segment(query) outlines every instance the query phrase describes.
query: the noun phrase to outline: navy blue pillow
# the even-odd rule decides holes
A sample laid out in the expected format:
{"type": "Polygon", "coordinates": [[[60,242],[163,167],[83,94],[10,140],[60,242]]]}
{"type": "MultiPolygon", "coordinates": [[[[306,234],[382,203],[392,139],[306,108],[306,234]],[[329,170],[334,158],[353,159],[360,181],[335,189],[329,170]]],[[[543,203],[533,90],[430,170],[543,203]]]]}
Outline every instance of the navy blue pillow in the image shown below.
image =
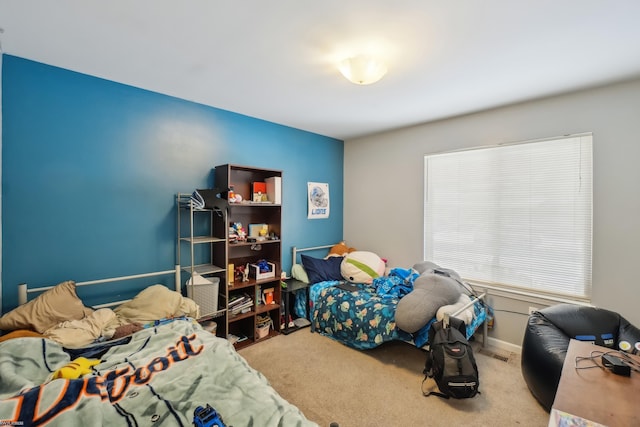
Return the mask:
{"type": "Polygon", "coordinates": [[[327,259],[320,259],[301,254],[301,258],[303,266],[309,278],[310,284],[326,281],[344,280],[340,269],[343,257],[330,257],[327,259]]]}

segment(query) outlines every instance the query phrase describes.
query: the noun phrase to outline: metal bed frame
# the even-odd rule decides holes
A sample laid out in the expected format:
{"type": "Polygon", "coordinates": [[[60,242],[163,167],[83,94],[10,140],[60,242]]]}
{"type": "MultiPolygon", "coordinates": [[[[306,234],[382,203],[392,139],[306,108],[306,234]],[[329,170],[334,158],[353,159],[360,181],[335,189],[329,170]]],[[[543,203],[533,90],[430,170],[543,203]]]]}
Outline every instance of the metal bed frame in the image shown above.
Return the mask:
{"type": "MultiPolygon", "coordinates": [[[[181,294],[181,271],[179,265],[175,265],[173,270],[168,270],[146,273],[102,279],[80,282],[76,282],[76,286],[86,286],[105,283],[131,280],[141,278],[161,276],[171,274],[175,274],[175,291],[181,294]]],[[[28,300],[29,294],[43,292],[54,288],[56,286],[46,286],[34,288],[29,288],[26,282],[18,285],[18,301],[19,305],[25,304],[28,300]]],[[[116,306],[121,304],[130,300],[131,299],[123,300],[92,306],[96,308],[102,308],[116,306]]]]}

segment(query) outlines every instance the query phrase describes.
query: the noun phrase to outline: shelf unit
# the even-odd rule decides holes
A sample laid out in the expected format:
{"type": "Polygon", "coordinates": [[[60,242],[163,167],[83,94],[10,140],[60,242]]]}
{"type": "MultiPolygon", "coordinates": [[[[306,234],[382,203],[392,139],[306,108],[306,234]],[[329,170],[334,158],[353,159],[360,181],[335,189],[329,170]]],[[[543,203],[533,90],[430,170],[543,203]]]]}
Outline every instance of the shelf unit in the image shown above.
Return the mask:
{"type": "Polygon", "coordinates": [[[277,177],[281,188],[282,182],[282,171],[226,164],[215,167],[215,184],[217,188],[232,189],[234,194],[242,196],[242,202],[229,202],[229,192],[225,191],[219,195],[225,204],[226,218],[226,265],[228,271],[231,263],[234,267],[254,264],[261,259],[273,264],[273,277],[258,279],[250,276],[249,281],[234,280],[232,271],[228,272],[228,280],[224,280],[224,301],[228,302],[240,295],[246,294],[254,300],[249,312],[236,314],[226,309],[226,321],[227,333],[240,337],[247,337],[242,341],[238,341],[234,345],[239,348],[259,342],[279,334],[281,310],[281,287],[280,283],[281,271],[281,203],[252,202],[252,184],[264,182],[269,178],[277,177]],[[241,223],[248,234],[250,224],[266,224],[268,228],[268,239],[254,242],[243,241],[233,242],[228,238],[229,228],[235,223],[241,223]],[[259,337],[256,330],[258,317],[269,316],[273,326],[265,337],[259,337]],[[262,291],[273,287],[273,304],[262,304],[262,291]]]}
{"type": "Polygon", "coordinates": [[[178,193],[176,197],[177,209],[177,248],[176,252],[177,262],[183,272],[184,284],[196,273],[205,278],[209,279],[218,278],[218,285],[197,285],[187,286],[187,296],[195,300],[201,308],[201,315],[200,322],[212,319],[217,323],[216,334],[223,337],[227,337],[226,311],[227,303],[224,288],[227,281],[227,264],[226,257],[227,235],[227,211],[225,205],[207,207],[203,209],[195,208],[191,202],[191,193],[178,193]]]}

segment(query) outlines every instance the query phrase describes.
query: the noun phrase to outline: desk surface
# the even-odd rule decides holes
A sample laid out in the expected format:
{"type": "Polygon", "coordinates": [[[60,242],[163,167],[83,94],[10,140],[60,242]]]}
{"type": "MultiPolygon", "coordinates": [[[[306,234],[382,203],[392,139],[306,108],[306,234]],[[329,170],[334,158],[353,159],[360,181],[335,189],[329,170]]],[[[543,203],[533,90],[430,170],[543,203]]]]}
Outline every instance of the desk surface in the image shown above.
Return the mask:
{"type": "MultiPolygon", "coordinates": [[[[576,369],[576,366],[581,367],[593,366],[593,362],[589,360],[580,360],[576,361],[576,357],[590,357],[595,350],[596,361],[601,365],[600,356],[603,352],[613,351],[611,349],[575,340],[571,340],[563,366],[561,377],[554,402],[553,409],[581,417],[610,427],[619,426],[640,426],[640,372],[632,370],[630,378],[614,374],[607,369],[594,368],[586,369],[576,369]]],[[[640,357],[632,356],[636,361],[640,362],[640,357]]]]}

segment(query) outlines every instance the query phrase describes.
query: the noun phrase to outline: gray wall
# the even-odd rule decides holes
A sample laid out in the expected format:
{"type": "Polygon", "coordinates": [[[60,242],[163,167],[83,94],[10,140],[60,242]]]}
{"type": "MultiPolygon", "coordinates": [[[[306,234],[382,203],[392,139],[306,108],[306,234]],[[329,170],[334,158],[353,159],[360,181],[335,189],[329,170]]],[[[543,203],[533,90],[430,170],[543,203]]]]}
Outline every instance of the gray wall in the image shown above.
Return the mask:
{"type": "MultiPolygon", "coordinates": [[[[594,157],[593,268],[593,305],[619,312],[635,325],[640,325],[640,288],[636,285],[637,267],[640,263],[640,140],[640,79],[481,112],[346,141],[344,161],[344,236],[350,246],[365,250],[371,250],[388,259],[391,267],[407,267],[422,259],[423,211],[423,155],[429,153],[506,142],[522,141],[574,133],[593,132],[594,157]]],[[[496,326],[489,336],[516,345],[521,345],[528,305],[540,305],[495,295],[490,299],[496,310],[496,326]]]]}

